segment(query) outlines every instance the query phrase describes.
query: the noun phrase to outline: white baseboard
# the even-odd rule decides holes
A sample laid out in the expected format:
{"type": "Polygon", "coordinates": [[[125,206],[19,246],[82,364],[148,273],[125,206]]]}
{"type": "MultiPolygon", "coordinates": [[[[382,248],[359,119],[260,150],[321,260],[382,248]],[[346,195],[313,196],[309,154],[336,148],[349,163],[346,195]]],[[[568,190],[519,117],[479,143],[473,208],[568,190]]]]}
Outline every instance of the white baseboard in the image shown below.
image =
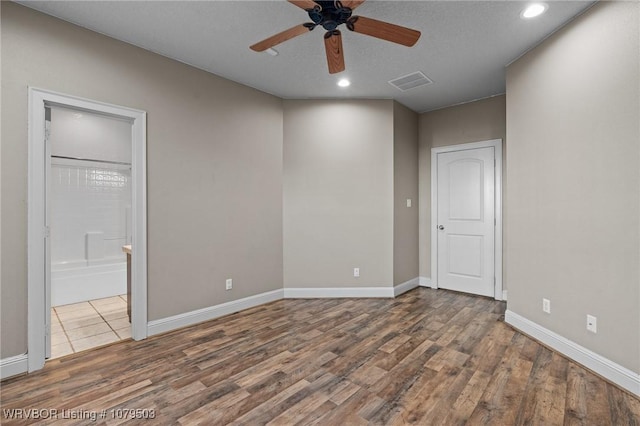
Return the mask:
{"type": "Polygon", "coordinates": [[[419,279],[419,286],[433,288],[432,285],[432,281],[430,277],[424,277],[420,276],[419,279]]]}
{"type": "Polygon", "coordinates": [[[28,354],[23,354],[0,360],[0,379],[3,379],[20,374],[28,372],[28,354]]]}
{"type": "Polygon", "coordinates": [[[284,288],[284,299],[297,298],[394,298],[394,287],[346,287],[344,288],[284,288]]]}
{"type": "Polygon", "coordinates": [[[394,293],[394,297],[396,297],[415,288],[419,286],[420,277],[416,277],[412,279],[398,285],[393,288],[394,293]]]}
{"type": "Polygon", "coordinates": [[[507,310],[505,314],[505,322],[546,345],[605,378],[636,395],[640,397],[640,374],[632,371],[590,350],[511,311],[507,310]]]}
{"type": "Polygon", "coordinates": [[[237,300],[177,315],[170,317],[148,322],[148,335],[150,336],[174,330],[199,323],[237,312],[250,308],[275,301],[283,298],[283,290],[279,289],[273,291],[267,292],[237,300]]]}
{"type": "Polygon", "coordinates": [[[391,298],[417,287],[419,282],[418,277],[394,287],[362,287],[340,288],[284,288],[234,301],[185,313],[162,319],[150,321],[147,328],[148,335],[151,336],[189,326],[260,305],[285,298],[391,298]]]}

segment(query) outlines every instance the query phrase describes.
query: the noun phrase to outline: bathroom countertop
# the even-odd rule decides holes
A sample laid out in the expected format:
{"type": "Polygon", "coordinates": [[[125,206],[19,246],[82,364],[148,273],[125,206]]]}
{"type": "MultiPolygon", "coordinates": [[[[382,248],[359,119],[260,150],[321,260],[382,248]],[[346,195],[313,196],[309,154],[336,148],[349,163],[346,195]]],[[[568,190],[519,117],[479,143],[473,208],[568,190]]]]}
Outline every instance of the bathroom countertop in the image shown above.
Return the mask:
{"type": "Polygon", "coordinates": [[[132,246],[130,245],[125,245],[123,246],[122,247],[122,251],[128,254],[131,254],[132,246]]]}

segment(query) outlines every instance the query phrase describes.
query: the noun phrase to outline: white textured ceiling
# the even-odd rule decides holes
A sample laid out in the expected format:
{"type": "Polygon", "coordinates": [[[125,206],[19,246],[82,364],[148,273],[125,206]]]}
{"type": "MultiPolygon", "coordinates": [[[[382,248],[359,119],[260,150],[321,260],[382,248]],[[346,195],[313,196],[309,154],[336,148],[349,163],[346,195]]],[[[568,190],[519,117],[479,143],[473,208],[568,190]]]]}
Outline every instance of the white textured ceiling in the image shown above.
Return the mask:
{"type": "Polygon", "coordinates": [[[109,36],[186,63],[226,78],[287,99],[326,98],[363,98],[394,99],[416,111],[421,112],[504,93],[505,89],[505,66],[590,6],[593,1],[550,1],[547,13],[532,20],[521,20],[520,14],[526,3],[519,1],[367,1],[353,13],[420,30],[423,35],[414,47],[409,48],[342,29],[346,71],[332,75],[327,72],[322,27],[277,46],[278,56],[252,52],[249,46],[275,33],[309,20],[305,11],[284,1],[20,1],[24,5],[109,36]],[[402,92],[390,85],[387,81],[420,70],[432,80],[433,84],[402,92]],[[336,86],[336,80],[348,77],[353,84],[345,90],[336,86]]]}

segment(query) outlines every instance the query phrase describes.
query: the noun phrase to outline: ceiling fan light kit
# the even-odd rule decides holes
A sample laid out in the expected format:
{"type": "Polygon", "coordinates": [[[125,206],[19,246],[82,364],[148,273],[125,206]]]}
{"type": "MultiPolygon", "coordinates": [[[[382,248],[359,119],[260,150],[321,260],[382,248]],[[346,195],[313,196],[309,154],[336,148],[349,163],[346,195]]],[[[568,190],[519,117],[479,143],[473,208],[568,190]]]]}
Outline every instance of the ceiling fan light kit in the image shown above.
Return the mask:
{"type": "Polygon", "coordinates": [[[421,34],[419,31],[362,16],[352,16],[353,10],[365,1],[363,0],[287,0],[291,3],[305,10],[312,22],[304,23],[283,31],[255,44],[249,47],[255,51],[260,52],[270,49],[279,44],[290,39],[314,30],[319,25],[326,30],[324,37],[325,49],[329,73],[334,74],[345,70],[344,54],[342,45],[342,35],[338,27],[344,24],[347,29],[351,31],[410,47],[416,44],[421,34]]]}

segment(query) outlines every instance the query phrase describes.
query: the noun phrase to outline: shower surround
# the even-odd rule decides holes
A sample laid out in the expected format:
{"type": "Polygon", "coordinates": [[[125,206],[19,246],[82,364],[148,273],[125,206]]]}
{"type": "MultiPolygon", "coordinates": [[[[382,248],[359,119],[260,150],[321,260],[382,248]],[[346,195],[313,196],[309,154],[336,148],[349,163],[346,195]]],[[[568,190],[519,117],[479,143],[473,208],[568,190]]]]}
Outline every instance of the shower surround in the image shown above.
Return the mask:
{"type": "Polygon", "coordinates": [[[52,305],[56,306],[113,296],[126,293],[126,258],[120,247],[131,242],[130,233],[131,175],[130,166],[105,162],[52,158],[51,177],[51,228],[52,244],[51,251],[52,305]]]}

